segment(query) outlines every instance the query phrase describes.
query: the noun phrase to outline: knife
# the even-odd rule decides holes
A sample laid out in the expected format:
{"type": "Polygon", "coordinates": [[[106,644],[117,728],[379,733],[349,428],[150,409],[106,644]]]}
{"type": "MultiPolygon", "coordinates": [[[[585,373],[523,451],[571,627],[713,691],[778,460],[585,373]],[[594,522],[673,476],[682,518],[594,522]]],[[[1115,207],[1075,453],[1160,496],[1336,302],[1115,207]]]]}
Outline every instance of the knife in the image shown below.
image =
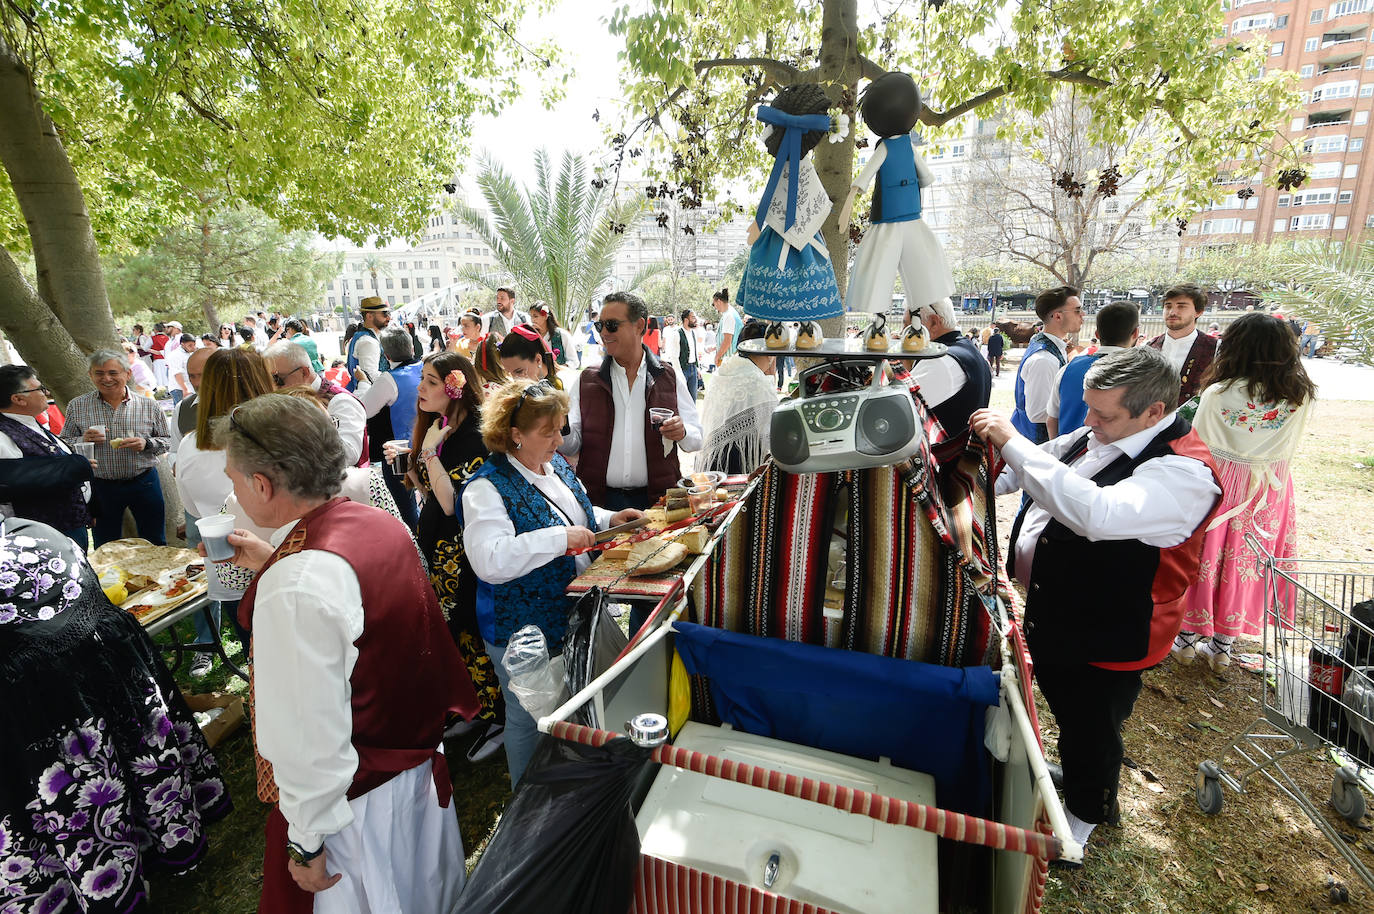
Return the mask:
{"type": "Polygon", "coordinates": [[[595,543],[600,544],[611,541],[621,534],[647,525],[650,521],[649,516],[645,515],[628,522],[605,530],[596,534],[595,543]]]}

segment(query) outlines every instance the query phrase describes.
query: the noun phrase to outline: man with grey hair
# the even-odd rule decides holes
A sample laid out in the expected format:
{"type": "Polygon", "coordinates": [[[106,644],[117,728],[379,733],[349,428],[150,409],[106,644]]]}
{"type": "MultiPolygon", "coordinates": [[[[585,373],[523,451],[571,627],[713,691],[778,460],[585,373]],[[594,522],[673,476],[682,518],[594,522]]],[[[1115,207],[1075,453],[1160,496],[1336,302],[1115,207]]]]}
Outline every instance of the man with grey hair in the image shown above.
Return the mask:
{"type": "Polygon", "coordinates": [[[165,506],[156,458],[169,449],[169,432],[165,416],[157,402],[148,397],[132,395],[128,388],[130,371],[124,351],[104,347],[93,352],[88,359],[89,375],[96,389],[70,401],[61,437],[67,442],[84,441],[96,444],[91,511],[95,518],[94,542],[97,547],[122,536],[124,510],[131,511],[139,536],[157,545],[165,545],[165,506]]]}
{"type": "Polygon", "coordinates": [[[375,383],[371,382],[360,368],[355,370],[356,394],[365,410],[372,461],[381,463],[384,480],[396,503],[402,518],[412,530],[418,524],[418,512],[414,492],[405,488],[402,476],[397,475],[380,451],[386,441],[398,439],[411,440],[416,416],[418,391],[423,365],[417,358],[411,334],[402,326],[391,326],[381,332],[380,345],[388,367],[376,375],[375,383]]]}
{"type": "Polygon", "coordinates": [[[285,340],[280,340],[267,347],[262,354],[277,388],[302,385],[309,386],[319,395],[336,427],[349,465],[369,466],[369,456],[366,450],[366,414],[360,401],[348,391],[321,378],[314,370],[308,353],[301,345],[285,340]]]}
{"type": "Polygon", "coordinates": [[[280,801],[267,818],[261,911],[311,911],[315,894],[329,889],[328,910],[367,911],[386,898],[388,910],[453,912],[464,876],[459,825],[449,805],[452,784],[440,745],[449,714],[471,719],[479,704],[408,531],[386,512],[338,497],[347,460],[333,425],[315,405],[295,397],[267,394],[239,406],[215,424],[216,440],[225,447],[228,473],[240,508],[258,527],[273,530],[267,542],[242,529],[229,535],[235,564],[259,572],[239,603],[239,621],[254,635],[255,734],[261,754],[271,763],[280,801]]]}
{"type": "Polygon", "coordinates": [[[1220,499],[1220,482],[1209,449],[1176,411],[1178,372],[1159,351],[1140,346],[1113,353],[1096,362],[1085,376],[1086,426],[1037,447],[999,413],[984,409],[972,415],[972,431],[999,448],[1008,466],[996,483],[998,495],[1023,488],[1029,497],[1012,529],[1007,568],[1026,588],[1025,634],[1040,688],[1060,728],[1059,748],[1064,796],[1074,840],[1085,844],[1095,825],[1118,819],[1117,788],[1124,749],[1121,732],[1141,688],[1141,672],[1166,658],[1181,624],[1183,596],[1198,572],[1206,523],[1220,499]]]}
{"type": "Polygon", "coordinates": [[[942,298],[930,304],[907,312],[907,322],[915,320],[925,327],[931,341],[948,347],[946,353],[939,358],[916,360],[910,370],[911,377],[917,384],[923,399],[951,438],[962,435],[968,428],[969,418],[974,411],[987,407],[992,389],[991,369],[975,343],[961,334],[950,298],[942,298]]]}

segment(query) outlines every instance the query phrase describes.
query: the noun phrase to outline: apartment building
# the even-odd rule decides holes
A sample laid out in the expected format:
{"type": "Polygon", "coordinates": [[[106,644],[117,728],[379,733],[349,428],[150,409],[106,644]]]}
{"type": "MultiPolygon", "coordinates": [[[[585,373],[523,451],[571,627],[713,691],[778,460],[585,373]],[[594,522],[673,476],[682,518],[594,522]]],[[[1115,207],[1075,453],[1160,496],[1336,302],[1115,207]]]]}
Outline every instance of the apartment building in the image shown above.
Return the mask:
{"type": "Polygon", "coordinates": [[[1374,225],[1374,162],[1365,163],[1365,149],[1371,138],[1370,110],[1374,107],[1374,44],[1370,44],[1374,17],[1374,0],[1339,0],[1335,3],[1295,0],[1232,0],[1225,14],[1227,40],[1244,43],[1263,36],[1271,43],[1268,66],[1298,73],[1303,102],[1280,132],[1303,149],[1307,180],[1296,190],[1285,191],[1259,183],[1264,175],[1242,165],[1220,170],[1216,181],[1232,192],[1222,201],[1195,217],[1189,227],[1188,244],[1266,243],[1287,240],[1345,240],[1374,225]],[[1253,196],[1240,195],[1249,187],[1253,196]]]}
{"type": "Polygon", "coordinates": [[[721,220],[721,208],[711,203],[695,209],[682,209],[675,200],[656,200],[642,211],[638,219],[626,228],[624,240],[616,255],[613,271],[614,285],[628,284],[641,270],[659,263],[668,263],[684,273],[694,274],[710,281],[719,281],[735,257],[748,248],[747,233],[751,215],[736,215],[733,219],[721,220]]]}

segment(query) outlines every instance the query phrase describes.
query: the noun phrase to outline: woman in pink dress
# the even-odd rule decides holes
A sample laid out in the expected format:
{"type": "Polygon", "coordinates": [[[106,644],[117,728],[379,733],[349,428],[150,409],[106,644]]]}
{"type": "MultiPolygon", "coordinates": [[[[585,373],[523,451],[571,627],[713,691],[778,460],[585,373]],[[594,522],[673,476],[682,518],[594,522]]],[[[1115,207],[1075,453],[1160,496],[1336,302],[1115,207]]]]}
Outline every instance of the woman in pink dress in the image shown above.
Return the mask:
{"type": "MultiPolygon", "coordinates": [[[[1283,565],[1294,556],[1295,509],[1289,465],[1310,413],[1317,389],[1302,366],[1296,340],[1286,323],[1258,311],[1238,318],[1226,329],[1215,361],[1208,371],[1194,421],[1196,431],[1212,451],[1223,485],[1223,499],[1208,527],[1198,578],[1186,594],[1182,628],[1171,653],[1184,665],[1200,655],[1216,671],[1230,664],[1232,643],[1239,634],[1258,635],[1266,605],[1265,585],[1256,553],[1246,542],[1248,534],[1283,565]]],[[[1292,622],[1293,600],[1280,589],[1274,596],[1274,609],[1284,622],[1292,622]]]]}

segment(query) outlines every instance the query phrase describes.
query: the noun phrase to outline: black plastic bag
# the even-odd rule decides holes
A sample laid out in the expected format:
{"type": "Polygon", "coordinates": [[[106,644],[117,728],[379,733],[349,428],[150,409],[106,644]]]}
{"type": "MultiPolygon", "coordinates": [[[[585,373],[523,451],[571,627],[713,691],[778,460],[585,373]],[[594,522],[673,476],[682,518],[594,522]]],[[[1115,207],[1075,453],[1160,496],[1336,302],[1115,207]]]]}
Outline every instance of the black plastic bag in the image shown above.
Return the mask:
{"type": "Polygon", "coordinates": [[[641,848],[630,802],[651,751],[637,746],[628,739],[617,739],[598,749],[544,736],[494,834],[465,887],[458,908],[465,914],[618,914],[629,911],[641,848]]]}
{"type": "MultiPolygon", "coordinates": [[[[565,662],[565,683],[569,696],[574,695],[612,665],[619,654],[628,645],[628,639],[615,618],[611,616],[605,594],[599,587],[593,587],[579,598],[570,614],[563,644],[563,655],[565,662]]],[[[573,713],[572,722],[596,728],[602,727],[603,723],[597,718],[594,702],[586,702],[573,713]]]]}

